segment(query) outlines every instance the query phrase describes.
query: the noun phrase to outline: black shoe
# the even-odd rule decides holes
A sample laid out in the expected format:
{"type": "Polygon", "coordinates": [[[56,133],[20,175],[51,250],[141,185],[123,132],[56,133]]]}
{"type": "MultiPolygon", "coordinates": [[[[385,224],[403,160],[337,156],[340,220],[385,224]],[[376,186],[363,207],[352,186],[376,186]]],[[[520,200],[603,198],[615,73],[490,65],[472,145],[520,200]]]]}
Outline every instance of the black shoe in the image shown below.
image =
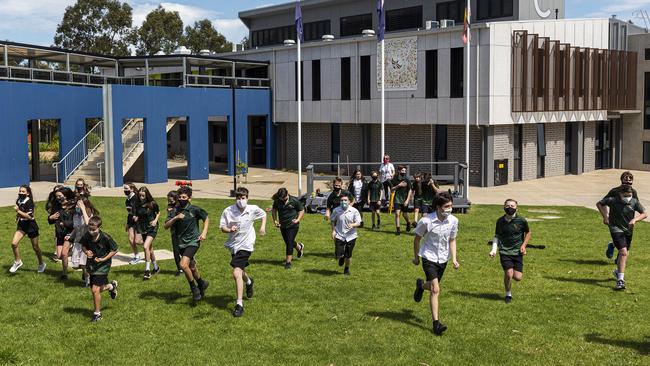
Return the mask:
{"type": "Polygon", "coordinates": [[[376,225],[373,224],[371,230],[374,231],[376,230],[376,225]]]}
{"type": "Polygon", "coordinates": [[[91,323],[93,323],[97,322],[102,319],[102,315],[100,314],[93,314],[93,316],[91,320],[91,323]]]}
{"type": "Polygon", "coordinates": [[[395,234],[396,235],[398,236],[401,235],[401,231],[400,228],[397,228],[395,234]]]}
{"type": "Polygon", "coordinates": [[[234,317],[240,317],[243,315],[244,311],[244,310],[243,306],[239,305],[236,305],[232,313],[234,317]]]}
{"type": "Polygon", "coordinates": [[[433,323],[433,333],[438,336],[440,336],[447,330],[447,326],[438,321],[433,323]]]}
{"type": "Polygon", "coordinates": [[[112,281],[111,283],[113,287],[113,289],[109,291],[110,295],[112,299],[116,299],[118,293],[117,292],[118,285],[117,281],[112,281]]]}
{"type": "Polygon", "coordinates": [[[145,271],[143,276],[143,280],[149,280],[151,277],[151,272],[149,271],[145,271]]]}
{"type": "Polygon", "coordinates": [[[288,270],[292,268],[292,263],[290,262],[285,262],[284,267],[287,271],[288,270]]]}
{"type": "Polygon", "coordinates": [[[180,276],[183,272],[183,271],[179,269],[179,270],[173,275],[177,277],[180,276]]]}
{"type": "Polygon", "coordinates": [[[201,300],[202,296],[201,292],[198,287],[192,287],[191,289],[193,302],[194,301],[197,302],[201,300]]]}
{"type": "Polygon", "coordinates": [[[415,302],[419,302],[422,300],[424,291],[423,284],[424,286],[424,281],[421,279],[417,279],[416,282],[416,288],[414,292],[413,297],[415,302]]]}
{"type": "Polygon", "coordinates": [[[298,243],[299,249],[297,251],[297,258],[302,258],[304,253],[303,254],[304,248],[304,244],[302,243],[298,243]]]}
{"type": "Polygon", "coordinates": [[[67,274],[64,274],[60,275],[59,279],[60,281],[64,281],[68,279],[68,275],[67,274]]]}
{"type": "Polygon", "coordinates": [[[209,286],[209,282],[205,280],[201,280],[198,284],[198,288],[202,297],[204,296],[205,292],[205,291],[209,286]]]}
{"type": "Polygon", "coordinates": [[[505,303],[508,304],[512,301],[512,296],[505,296],[505,303]]]}
{"type": "Polygon", "coordinates": [[[344,258],[343,256],[339,258],[338,263],[339,266],[343,266],[345,262],[345,256],[344,258]]]}
{"type": "Polygon", "coordinates": [[[343,274],[347,276],[350,276],[350,272],[349,267],[345,267],[344,269],[344,273],[343,274]]]}
{"type": "Polygon", "coordinates": [[[626,286],[625,281],[623,280],[617,280],[616,287],[615,285],[615,290],[625,290],[626,286]]]}
{"type": "Polygon", "coordinates": [[[154,268],[153,272],[152,270],[152,275],[156,275],[160,273],[161,270],[160,267],[156,267],[158,268],[154,268]]]}
{"type": "Polygon", "coordinates": [[[411,224],[412,223],[408,222],[406,224],[406,232],[410,232],[411,228],[411,224]]]}
{"type": "Polygon", "coordinates": [[[246,284],[246,297],[249,299],[253,297],[254,291],[254,280],[251,278],[249,278],[251,282],[250,284],[246,284]]]}

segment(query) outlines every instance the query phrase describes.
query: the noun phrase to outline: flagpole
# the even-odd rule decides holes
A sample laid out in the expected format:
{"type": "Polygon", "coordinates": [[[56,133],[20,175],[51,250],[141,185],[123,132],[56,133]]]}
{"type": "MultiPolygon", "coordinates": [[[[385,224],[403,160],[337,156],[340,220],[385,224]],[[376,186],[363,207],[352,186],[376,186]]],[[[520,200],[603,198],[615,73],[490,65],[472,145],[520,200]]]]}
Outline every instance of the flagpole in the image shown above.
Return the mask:
{"type": "MultiPolygon", "coordinates": [[[[466,90],[465,94],[466,110],[465,116],[466,120],[466,125],[465,158],[466,166],[467,164],[464,188],[465,194],[465,198],[469,200],[469,181],[470,159],[470,86],[470,74],[471,66],[470,68],[471,56],[471,27],[467,26],[466,63],[466,78],[465,82],[466,90]]],[[[471,9],[470,0],[467,0],[467,23],[471,25],[471,9]]]]}
{"type": "Polygon", "coordinates": [[[301,38],[299,35],[297,38],[297,76],[298,80],[297,85],[297,89],[298,103],[297,107],[298,113],[298,197],[302,196],[302,131],[301,127],[302,121],[302,91],[301,62],[301,38]]]}
{"type": "Polygon", "coordinates": [[[383,161],[383,157],[385,156],[385,41],[386,40],[382,39],[381,44],[381,156],[380,161],[383,161]]]}

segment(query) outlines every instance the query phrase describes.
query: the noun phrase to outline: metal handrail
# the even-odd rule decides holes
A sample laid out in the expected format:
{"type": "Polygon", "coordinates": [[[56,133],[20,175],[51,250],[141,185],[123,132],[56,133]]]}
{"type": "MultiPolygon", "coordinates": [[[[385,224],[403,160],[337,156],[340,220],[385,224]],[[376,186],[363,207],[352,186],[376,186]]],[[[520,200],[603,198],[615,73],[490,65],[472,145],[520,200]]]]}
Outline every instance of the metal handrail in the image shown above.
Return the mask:
{"type": "Polygon", "coordinates": [[[122,162],[124,163],[135,149],[143,142],[143,132],[142,127],[143,126],[139,125],[138,134],[138,139],[137,141],[133,143],[133,145],[126,154],[123,154],[122,162]]]}
{"type": "Polygon", "coordinates": [[[59,161],[52,164],[52,166],[55,170],[56,174],[56,181],[59,182],[59,168],[63,163],[63,173],[64,177],[63,181],[67,180],[77,168],[83,164],[87,160],[88,156],[94,152],[103,142],[103,121],[99,121],[96,125],[91,128],[77,144],[73,146],[67,154],[59,161]],[[98,141],[89,148],[88,141],[91,135],[98,136],[98,141]]]}
{"type": "Polygon", "coordinates": [[[230,88],[233,84],[237,87],[246,88],[270,88],[270,78],[255,78],[239,77],[225,76],[203,75],[198,75],[190,74],[185,76],[186,80],[185,86],[207,87],[230,88]],[[206,80],[206,83],[200,83],[199,80],[206,80]]]}
{"type": "Polygon", "coordinates": [[[100,162],[96,164],[99,172],[99,183],[98,181],[99,186],[103,186],[103,178],[102,171],[103,171],[102,167],[104,164],[104,162],[100,162]]]}

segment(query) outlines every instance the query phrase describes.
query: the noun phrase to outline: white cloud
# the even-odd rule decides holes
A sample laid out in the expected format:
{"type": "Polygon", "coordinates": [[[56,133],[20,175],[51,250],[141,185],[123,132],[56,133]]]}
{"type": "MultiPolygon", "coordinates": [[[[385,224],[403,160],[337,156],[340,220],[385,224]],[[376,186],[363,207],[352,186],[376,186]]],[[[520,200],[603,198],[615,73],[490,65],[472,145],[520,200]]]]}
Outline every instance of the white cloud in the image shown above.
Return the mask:
{"type": "Polygon", "coordinates": [[[74,4],[75,0],[31,0],[27,1],[13,0],[0,0],[0,27],[0,31],[10,31],[14,32],[21,29],[29,28],[29,31],[36,31],[49,32],[53,38],[57,25],[61,20],[67,6],[74,4]]]}
{"type": "Polygon", "coordinates": [[[194,6],[170,2],[164,2],[160,3],[156,2],[143,2],[139,3],[134,3],[130,5],[133,7],[133,26],[140,26],[150,12],[155,9],[160,5],[167,11],[177,11],[183,21],[184,25],[191,25],[196,21],[203,19],[211,19],[219,15],[219,13],[215,11],[194,6]]]}
{"type": "Polygon", "coordinates": [[[214,27],[230,41],[234,43],[239,43],[242,39],[248,35],[248,28],[242,23],[240,19],[236,18],[232,19],[214,19],[213,22],[214,27]]]}

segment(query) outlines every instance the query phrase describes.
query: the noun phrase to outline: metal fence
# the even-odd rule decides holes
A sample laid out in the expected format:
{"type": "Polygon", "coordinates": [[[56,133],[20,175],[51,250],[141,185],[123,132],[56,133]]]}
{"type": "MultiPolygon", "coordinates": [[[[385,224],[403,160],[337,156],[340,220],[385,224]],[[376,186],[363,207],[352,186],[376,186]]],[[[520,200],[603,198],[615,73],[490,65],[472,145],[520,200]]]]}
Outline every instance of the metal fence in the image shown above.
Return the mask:
{"type": "Polygon", "coordinates": [[[100,121],[88,131],[88,133],[58,162],[53,163],[52,165],[56,172],[56,182],[62,182],[68,179],[73,173],[79,167],[88,159],[89,155],[99,148],[103,141],[103,121],[100,121]],[[60,174],[63,179],[59,180],[60,174]]]}

